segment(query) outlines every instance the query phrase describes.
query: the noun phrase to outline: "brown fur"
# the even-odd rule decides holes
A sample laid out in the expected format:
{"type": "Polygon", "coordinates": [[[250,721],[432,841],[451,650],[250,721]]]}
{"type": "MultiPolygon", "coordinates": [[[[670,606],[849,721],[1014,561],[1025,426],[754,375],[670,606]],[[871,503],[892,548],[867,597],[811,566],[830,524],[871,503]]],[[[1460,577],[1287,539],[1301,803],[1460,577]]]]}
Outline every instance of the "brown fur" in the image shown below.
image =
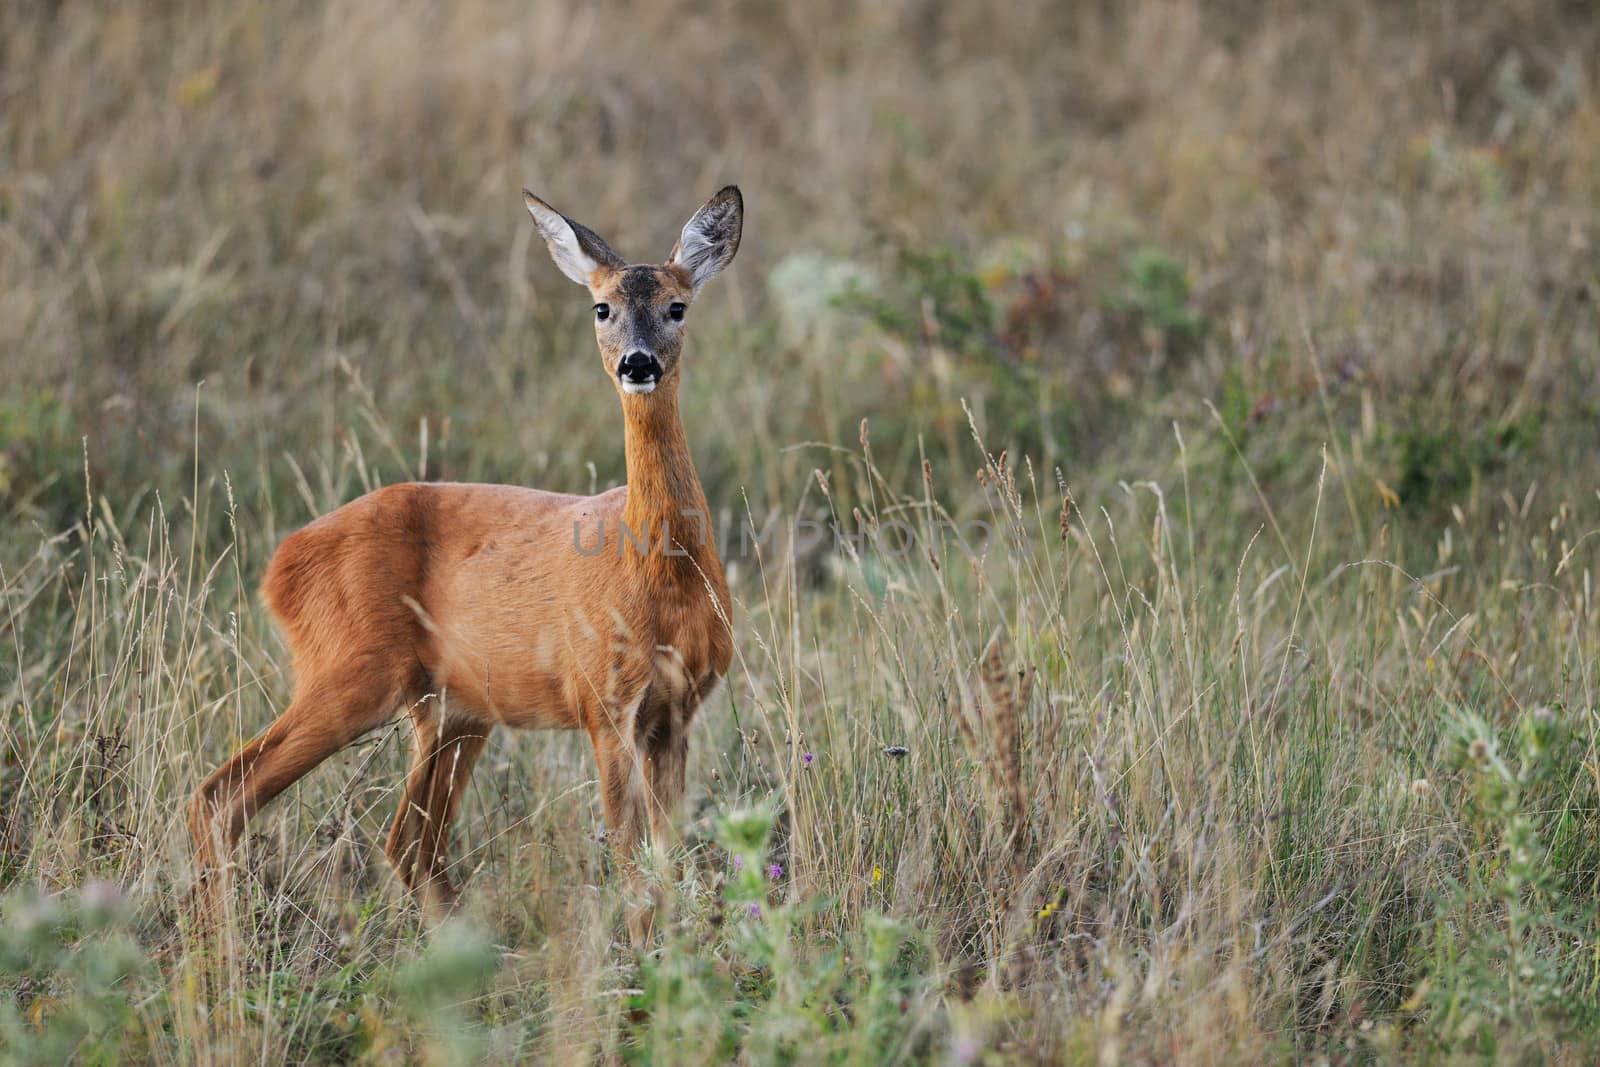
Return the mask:
{"type": "MultiPolygon", "coordinates": [[[[688,727],[701,701],[728,669],[732,654],[729,593],[715,545],[701,535],[708,511],[677,410],[681,328],[664,315],[669,303],[693,299],[690,276],[679,266],[621,268],[608,259],[590,278],[591,295],[612,305],[625,329],[596,325],[603,362],[610,369],[643,328],[664,372],[654,393],[622,393],[628,485],[591,498],[500,485],[404,484],[375,490],[286,538],[269,564],[262,591],[290,646],[297,685],[289,709],[202,784],[190,807],[190,824],[203,872],[218,867],[255,811],[346,744],[409,708],[415,732],[414,758],[385,851],[406,886],[430,902],[454,899],[445,846],[463,789],[493,727],[585,729],[594,743],[609,834],[628,861],[645,839],[671,840],[671,817],[684,789],[688,727]]],[[[629,915],[636,942],[649,932],[650,909],[629,915]]]]}

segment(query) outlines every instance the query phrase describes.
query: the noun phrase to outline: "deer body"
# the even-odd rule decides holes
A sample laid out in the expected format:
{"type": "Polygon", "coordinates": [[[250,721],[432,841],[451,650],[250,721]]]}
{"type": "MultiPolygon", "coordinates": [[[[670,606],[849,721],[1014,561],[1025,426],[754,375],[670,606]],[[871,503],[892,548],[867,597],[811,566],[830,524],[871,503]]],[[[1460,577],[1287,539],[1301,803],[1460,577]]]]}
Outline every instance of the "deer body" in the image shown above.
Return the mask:
{"type": "MultiPolygon", "coordinates": [[[[262,591],[290,646],[297,687],[289,709],[200,786],[189,814],[202,870],[216,869],[256,810],[340,748],[408,708],[416,733],[413,763],[385,852],[408,887],[431,902],[448,903],[455,895],[445,854],[450,821],[491,727],[585,729],[595,747],[608,833],[628,860],[650,834],[670,841],[672,815],[684,788],[688,728],[698,706],[728,668],[732,654],[729,593],[677,407],[682,312],[701,285],[730,261],[741,236],[742,200],[730,186],[694,215],[664,267],[627,266],[598,237],[524,194],[558,265],[596,297],[597,337],[623,406],[627,485],[590,498],[500,485],[407,483],[374,491],[324,516],[284,540],[269,566],[262,591]]],[[[649,932],[650,909],[629,914],[636,943],[649,932]]]]}

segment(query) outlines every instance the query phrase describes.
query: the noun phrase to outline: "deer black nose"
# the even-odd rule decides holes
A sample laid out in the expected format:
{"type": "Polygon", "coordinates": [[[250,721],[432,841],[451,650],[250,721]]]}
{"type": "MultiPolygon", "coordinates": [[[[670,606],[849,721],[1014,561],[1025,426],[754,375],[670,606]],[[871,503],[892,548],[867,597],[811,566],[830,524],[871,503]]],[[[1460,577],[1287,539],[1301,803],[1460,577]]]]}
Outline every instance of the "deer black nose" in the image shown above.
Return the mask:
{"type": "Polygon", "coordinates": [[[633,350],[623,355],[617,367],[617,376],[624,386],[653,386],[662,376],[662,367],[654,354],[643,350],[633,350]]]}

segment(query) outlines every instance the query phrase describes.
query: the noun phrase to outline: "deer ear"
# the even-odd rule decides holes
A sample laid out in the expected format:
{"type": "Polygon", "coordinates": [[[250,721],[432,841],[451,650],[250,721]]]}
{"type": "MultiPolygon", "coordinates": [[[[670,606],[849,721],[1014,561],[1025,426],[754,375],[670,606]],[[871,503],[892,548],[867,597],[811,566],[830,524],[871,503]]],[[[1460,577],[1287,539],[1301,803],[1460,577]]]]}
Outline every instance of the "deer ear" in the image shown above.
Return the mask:
{"type": "Polygon", "coordinates": [[[689,272],[694,290],[698,292],[704,284],[726,267],[735,255],[741,239],[743,208],[742,196],[737,186],[729,185],[718,192],[688,221],[668,258],[668,265],[681,266],[689,272]]]}
{"type": "Polygon", "coordinates": [[[576,283],[588,287],[592,274],[603,268],[619,268],[625,265],[621,258],[593,231],[567,218],[524,189],[525,203],[548,247],[554,261],[564,274],[576,283]]]}

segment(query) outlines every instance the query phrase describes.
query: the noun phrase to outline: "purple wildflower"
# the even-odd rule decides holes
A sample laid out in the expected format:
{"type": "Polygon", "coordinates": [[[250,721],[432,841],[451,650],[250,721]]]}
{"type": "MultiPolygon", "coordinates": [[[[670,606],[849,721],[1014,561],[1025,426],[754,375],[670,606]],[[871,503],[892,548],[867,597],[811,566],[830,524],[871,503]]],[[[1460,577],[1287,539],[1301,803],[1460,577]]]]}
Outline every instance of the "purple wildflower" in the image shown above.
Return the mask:
{"type": "Polygon", "coordinates": [[[774,863],[767,868],[767,873],[770,879],[777,880],[783,876],[783,869],[781,865],[774,863]]]}
{"type": "Polygon", "coordinates": [[[814,759],[814,754],[811,752],[805,752],[802,757],[804,766],[809,767],[812,763],[814,759]]]}
{"type": "Polygon", "coordinates": [[[761,916],[761,909],[758,903],[751,903],[748,907],[749,913],[752,918],[759,919],[761,916]]]}
{"type": "Polygon", "coordinates": [[[732,868],[736,872],[742,870],[743,864],[742,856],[736,855],[733,858],[732,868]]]}

